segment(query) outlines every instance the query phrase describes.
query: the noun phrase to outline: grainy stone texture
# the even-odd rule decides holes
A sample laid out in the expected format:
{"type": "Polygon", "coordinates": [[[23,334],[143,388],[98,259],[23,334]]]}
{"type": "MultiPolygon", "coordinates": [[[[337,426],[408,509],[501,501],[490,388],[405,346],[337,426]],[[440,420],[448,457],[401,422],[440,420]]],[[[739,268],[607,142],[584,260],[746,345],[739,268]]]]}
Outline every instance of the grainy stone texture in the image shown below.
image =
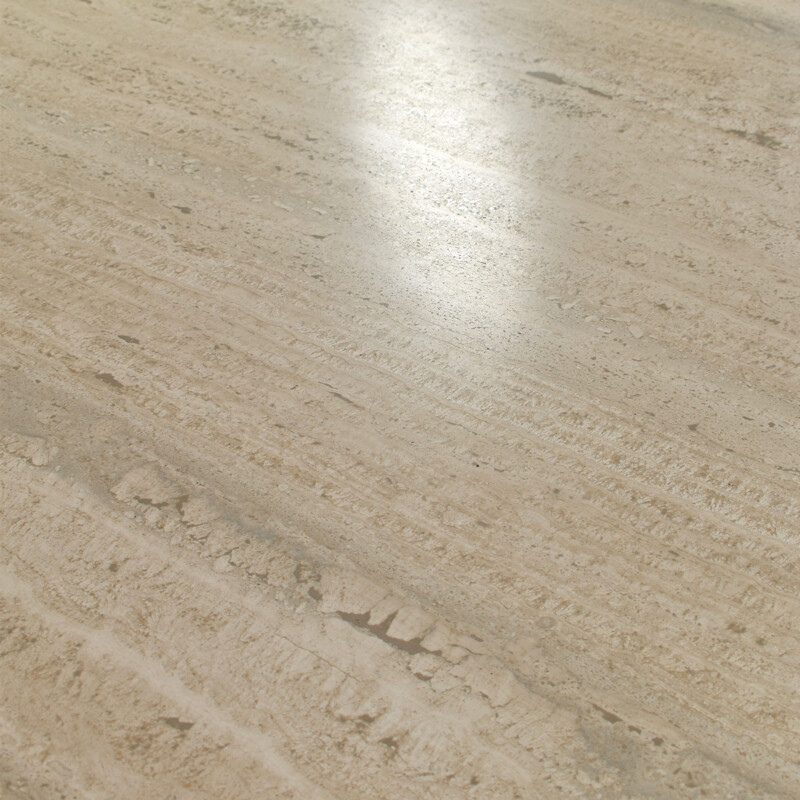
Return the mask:
{"type": "Polygon", "coordinates": [[[3,4],[1,266],[0,794],[4,798],[331,798],[537,800],[541,798],[800,798],[800,6],[789,0],[496,0],[352,0],[6,0],[3,4]]]}

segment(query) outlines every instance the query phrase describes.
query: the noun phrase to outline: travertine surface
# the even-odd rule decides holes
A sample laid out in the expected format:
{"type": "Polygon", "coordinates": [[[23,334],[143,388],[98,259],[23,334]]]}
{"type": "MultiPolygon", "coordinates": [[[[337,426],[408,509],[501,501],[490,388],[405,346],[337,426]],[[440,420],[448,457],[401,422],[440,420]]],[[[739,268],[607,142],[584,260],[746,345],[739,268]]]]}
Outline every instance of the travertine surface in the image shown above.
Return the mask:
{"type": "Polygon", "coordinates": [[[800,6],[791,0],[406,0],[3,0],[1,270],[0,794],[4,798],[323,799],[800,798],[800,6]]]}

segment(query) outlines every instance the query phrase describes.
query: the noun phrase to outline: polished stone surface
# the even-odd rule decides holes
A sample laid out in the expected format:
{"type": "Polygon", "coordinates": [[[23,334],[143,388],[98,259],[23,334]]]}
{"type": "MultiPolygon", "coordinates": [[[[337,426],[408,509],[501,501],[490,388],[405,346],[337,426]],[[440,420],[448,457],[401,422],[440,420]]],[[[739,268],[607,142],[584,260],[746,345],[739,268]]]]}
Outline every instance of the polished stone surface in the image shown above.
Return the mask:
{"type": "Polygon", "coordinates": [[[790,798],[800,794],[800,7],[791,0],[407,0],[202,0],[4,0],[2,35],[2,197],[0,201],[0,460],[0,795],[12,798],[486,798],[790,798]]]}

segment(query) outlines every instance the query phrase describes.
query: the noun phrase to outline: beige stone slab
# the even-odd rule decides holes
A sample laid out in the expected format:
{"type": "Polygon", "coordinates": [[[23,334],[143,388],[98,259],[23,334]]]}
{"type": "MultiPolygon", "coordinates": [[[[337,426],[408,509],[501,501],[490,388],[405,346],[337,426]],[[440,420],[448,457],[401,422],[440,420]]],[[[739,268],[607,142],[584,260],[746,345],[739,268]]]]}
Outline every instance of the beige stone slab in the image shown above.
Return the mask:
{"type": "Polygon", "coordinates": [[[800,10],[793,0],[548,0],[272,1],[6,0],[2,8],[0,261],[0,794],[4,798],[334,798],[536,800],[543,798],[795,798],[800,794],[800,10]]]}

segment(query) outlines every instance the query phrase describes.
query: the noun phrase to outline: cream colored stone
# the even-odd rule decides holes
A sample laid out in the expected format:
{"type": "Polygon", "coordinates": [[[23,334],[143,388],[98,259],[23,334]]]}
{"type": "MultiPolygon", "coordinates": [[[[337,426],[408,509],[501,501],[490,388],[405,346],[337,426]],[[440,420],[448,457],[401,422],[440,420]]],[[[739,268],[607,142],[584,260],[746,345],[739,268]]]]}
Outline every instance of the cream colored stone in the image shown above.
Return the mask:
{"type": "Polygon", "coordinates": [[[797,227],[800,204],[800,8],[794,0],[412,0],[402,3],[328,0],[7,1],[3,4],[0,228],[0,794],[4,797],[355,800],[558,800],[574,798],[788,798],[798,795],[800,619],[800,280],[797,227]]]}

